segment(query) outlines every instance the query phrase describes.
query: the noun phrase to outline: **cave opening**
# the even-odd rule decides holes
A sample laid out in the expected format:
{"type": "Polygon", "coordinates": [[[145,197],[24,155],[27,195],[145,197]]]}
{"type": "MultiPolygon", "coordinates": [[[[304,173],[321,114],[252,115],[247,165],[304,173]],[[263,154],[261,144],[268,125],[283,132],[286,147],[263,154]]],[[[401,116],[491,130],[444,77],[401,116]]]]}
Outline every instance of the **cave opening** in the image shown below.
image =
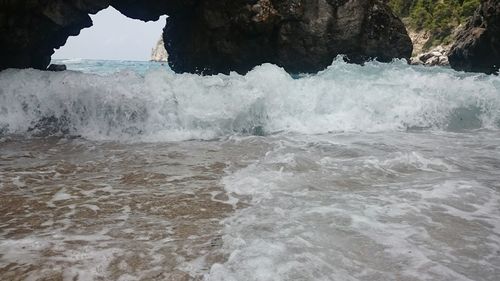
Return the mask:
{"type": "Polygon", "coordinates": [[[166,21],[166,16],[162,16],[159,20],[146,22],[130,18],[122,14],[113,7],[109,7],[91,16],[93,22],[93,26],[81,30],[79,35],[69,37],[65,45],[56,50],[52,58],[52,62],[58,63],[75,60],[109,60],[132,61],[149,61],[151,57],[151,53],[152,49],[161,37],[166,21]]]}

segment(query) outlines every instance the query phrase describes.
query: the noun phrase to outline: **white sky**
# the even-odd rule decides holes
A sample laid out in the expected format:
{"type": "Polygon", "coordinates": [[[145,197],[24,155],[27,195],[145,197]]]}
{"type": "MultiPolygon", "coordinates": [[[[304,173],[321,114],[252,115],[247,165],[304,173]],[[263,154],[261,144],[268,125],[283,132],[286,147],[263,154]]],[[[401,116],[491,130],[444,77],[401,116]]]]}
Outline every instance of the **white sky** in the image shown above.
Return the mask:
{"type": "Polygon", "coordinates": [[[56,51],[52,58],[59,59],[69,59],[73,58],[94,59],[123,60],[149,60],[151,52],[157,41],[161,36],[166,20],[165,16],[161,17],[159,21],[155,22],[145,22],[128,18],[120,13],[112,7],[102,11],[95,15],[91,15],[94,25],[89,28],[83,29],[79,35],[75,37],[69,37],[65,46],[56,51]]]}

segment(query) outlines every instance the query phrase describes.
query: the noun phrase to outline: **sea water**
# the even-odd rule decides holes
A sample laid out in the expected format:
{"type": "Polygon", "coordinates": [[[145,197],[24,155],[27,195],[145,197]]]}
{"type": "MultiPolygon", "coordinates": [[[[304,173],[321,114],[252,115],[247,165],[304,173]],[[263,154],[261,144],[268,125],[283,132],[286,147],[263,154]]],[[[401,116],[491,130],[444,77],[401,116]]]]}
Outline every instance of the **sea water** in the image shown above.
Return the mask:
{"type": "Polygon", "coordinates": [[[467,74],[440,67],[410,66],[400,60],[387,64],[370,62],[362,66],[344,63],[340,58],[321,73],[290,75],[276,65],[262,64],[247,74],[203,76],[173,73],[166,65],[145,62],[66,60],[69,71],[5,70],[0,75],[0,280],[498,280],[500,265],[500,77],[480,74],[467,74]]]}

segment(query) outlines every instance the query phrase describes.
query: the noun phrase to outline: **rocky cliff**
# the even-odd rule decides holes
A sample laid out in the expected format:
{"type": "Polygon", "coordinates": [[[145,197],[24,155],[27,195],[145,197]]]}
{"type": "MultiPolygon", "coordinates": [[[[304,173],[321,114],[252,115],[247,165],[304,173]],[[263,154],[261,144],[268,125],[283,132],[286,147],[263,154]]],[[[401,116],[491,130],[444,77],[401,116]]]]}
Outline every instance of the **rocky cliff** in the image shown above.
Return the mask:
{"type": "Polygon", "coordinates": [[[500,0],[483,0],[480,7],[476,11],[474,15],[467,24],[465,28],[458,34],[456,43],[452,47],[449,56],[450,65],[457,70],[461,70],[477,72],[492,73],[498,72],[500,65],[500,0]]]}
{"type": "MultiPolygon", "coordinates": [[[[417,31],[409,27],[409,35],[412,41],[413,45],[413,53],[411,59],[411,64],[417,65],[436,66],[449,66],[448,54],[451,48],[452,43],[448,43],[440,42],[440,44],[433,46],[428,44],[432,38],[431,32],[427,30],[423,30],[417,31]]],[[[455,27],[450,36],[451,38],[455,38],[460,30],[464,28],[462,26],[455,27]]]]}
{"type": "Polygon", "coordinates": [[[267,62],[279,65],[291,72],[313,72],[326,68],[338,54],[345,54],[349,61],[358,63],[374,58],[384,62],[397,58],[409,58],[412,50],[411,42],[401,21],[392,13],[385,0],[159,0],[34,0],[27,1],[2,0],[0,4],[0,69],[12,67],[22,68],[29,67],[45,69],[48,65],[55,48],[64,45],[68,37],[78,35],[81,29],[92,26],[90,15],[111,5],[128,17],[145,21],[158,19],[162,15],[169,15],[164,34],[165,44],[169,54],[169,63],[174,70],[179,72],[214,73],[236,71],[243,73],[259,64],[267,62]]]}
{"type": "Polygon", "coordinates": [[[203,1],[190,13],[171,16],[167,19],[167,24],[164,34],[171,67],[177,71],[207,73],[228,72],[233,70],[243,73],[262,63],[269,62],[283,67],[290,72],[315,72],[328,66],[337,55],[344,54],[350,62],[359,62],[375,58],[381,61],[389,61],[395,58],[409,58],[412,51],[412,45],[403,24],[383,1],[369,0],[259,0],[252,1],[236,0],[220,0],[218,1],[203,1]]]}
{"type": "Polygon", "coordinates": [[[168,60],[168,54],[165,48],[163,38],[160,38],[154,48],[152,49],[151,60],[150,58],[151,61],[160,62],[167,62],[168,60]]]}
{"type": "Polygon", "coordinates": [[[481,0],[389,0],[389,4],[397,15],[403,19],[410,33],[419,33],[423,35],[420,39],[422,40],[421,50],[419,51],[419,46],[414,45],[414,52],[419,53],[425,52],[439,45],[444,47],[453,43],[455,39],[456,31],[458,27],[465,24],[470,17],[474,14],[474,10],[479,6],[481,0]]]}

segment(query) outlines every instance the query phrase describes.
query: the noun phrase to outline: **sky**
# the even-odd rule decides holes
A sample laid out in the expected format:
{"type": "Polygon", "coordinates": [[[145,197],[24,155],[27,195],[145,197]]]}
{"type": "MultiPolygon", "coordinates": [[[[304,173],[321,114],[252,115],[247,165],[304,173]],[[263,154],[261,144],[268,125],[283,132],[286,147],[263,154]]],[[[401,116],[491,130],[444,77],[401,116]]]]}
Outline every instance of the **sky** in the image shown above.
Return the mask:
{"type": "Polygon", "coordinates": [[[113,8],[111,7],[102,11],[95,15],[91,15],[94,25],[89,28],[83,29],[79,35],[75,37],[69,37],[66,44],[54,53],[52,58],[59,59],[71,59],[75,58],[90,59],[129,60],[149,60],[152,49],[160,38],[167,18],[162,16],[158,22],[145,22],[128,18],[113,8]]]}

